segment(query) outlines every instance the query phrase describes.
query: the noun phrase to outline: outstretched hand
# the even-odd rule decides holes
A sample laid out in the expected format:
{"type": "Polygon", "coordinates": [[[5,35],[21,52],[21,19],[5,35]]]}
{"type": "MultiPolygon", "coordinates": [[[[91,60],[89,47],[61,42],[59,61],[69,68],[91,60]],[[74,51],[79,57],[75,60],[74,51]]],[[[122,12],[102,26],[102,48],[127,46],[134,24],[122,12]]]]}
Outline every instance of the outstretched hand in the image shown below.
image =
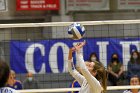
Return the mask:
{"type": "Polygon", "coordinates": [[[71,48],[73,52],[74,51],[79,51],[86,43],[85,39],[83,42],[78,43],[73,47],[71,48]]]}
{"type": "Polygon", "coordinates": [[[73,46],[75,47],[70,48],[69,53],[68,60],[71,60],[72,58],[72,52],[76,51],[79,52],[82,47],[86,44],[86,41],[82,41],[84,42],[77,43],[77,45],[73,46]]]}

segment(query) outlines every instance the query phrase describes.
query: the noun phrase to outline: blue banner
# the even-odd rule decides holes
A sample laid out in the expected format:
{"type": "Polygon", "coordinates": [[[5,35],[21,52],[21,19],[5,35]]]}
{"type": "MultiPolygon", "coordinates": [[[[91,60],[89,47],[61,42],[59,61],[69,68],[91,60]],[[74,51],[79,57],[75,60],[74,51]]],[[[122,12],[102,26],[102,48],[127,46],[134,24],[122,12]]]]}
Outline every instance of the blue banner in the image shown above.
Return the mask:
{"type": "MultiPolygon", "coordinates": [[[[26,73],[29,71],[33,72],[34,73],[60,73],[67,72],[67,61],[69,48],[71,47],[78,42],[84,41],[82,40],[77,40],[61,39],[53,40],[55,39],[51,40],[42,40],[37,42],[25,41],[11,41],[10,44],[10,63],[11,69],[12,69],[17,73],[26,73]]],[[[118,53],[120,61],[125,65],[127,65],[128,62],[130,57],[130,53],[134,50],[138,50],[139,51],[140,38],[129,38],[125,39],[115,38],[86,38],[86,44],[83,48],[84,61],[88,60],[90,53],[95,52],[99,58],[100,61],[106,66],[110,61],[111,55],[114,53],[118,53]]],[[[74,62],[76,59],[74,55],[74,57],[74,62]]]]}

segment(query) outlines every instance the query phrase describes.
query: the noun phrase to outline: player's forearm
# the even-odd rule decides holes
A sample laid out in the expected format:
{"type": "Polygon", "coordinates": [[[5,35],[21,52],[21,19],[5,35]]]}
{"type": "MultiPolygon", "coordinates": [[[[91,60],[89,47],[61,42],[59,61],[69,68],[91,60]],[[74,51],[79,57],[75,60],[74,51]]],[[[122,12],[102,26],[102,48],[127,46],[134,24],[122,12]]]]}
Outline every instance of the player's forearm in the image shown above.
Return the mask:
{"type": "Polygon", "coordinates": [[[68,65],[68,70],[71,75],[78,81],[81,86],[84,79],[84,77],[76,70],[72,61],[73,60],[69,60],[68,65]]]}
{"type": "Polygon", "coordinates": [[[78,53],[77,55],[78,63],[77,63],[80,68],[81,71],[83,76],[84,76],[91,87],[95,89],[95,88],[101,90],[101,86],[97,79],[93,76],[92,75],[88,70],[84,62],[84,60],[82,54],[78,53]]]}
{"type": "Polygon", "coordinates": [[[70,60],[68,60],[68,72],[69,70],[70,74],[74,74],[73,73],[75,69],[74,65],[72,61],[72,59],[70,60]]]}
{"type": "Polygon", "coordinates": [[[75,71],[74,72],[75,68],[75,67],[72,60],[72,49],[69,50],[68,61],[68,70],[72,76],[73,75],[76,74],[74,73],[75,71]]]}
{"type": "Polygon", "coordinates": [[[69,60],[73,59],[72,58],[72,49],[69,49],[68,61],[69,60]]]}
{"type": "Polygon", "coordinates": [[[77,53],[77,58],[76,67],[79,67],[81,69],[87,69],[84,61],[83,56],[81,53],[77,53]]]}

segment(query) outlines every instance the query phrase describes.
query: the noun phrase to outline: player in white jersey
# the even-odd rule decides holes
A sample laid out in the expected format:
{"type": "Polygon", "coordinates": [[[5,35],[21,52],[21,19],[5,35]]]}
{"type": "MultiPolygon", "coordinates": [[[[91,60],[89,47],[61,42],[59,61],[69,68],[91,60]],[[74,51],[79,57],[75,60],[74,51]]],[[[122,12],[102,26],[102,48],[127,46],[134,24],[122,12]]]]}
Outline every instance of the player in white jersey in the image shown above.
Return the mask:
{"type": "MultiPolygon", "coordinates": [[[[6,84],[9,79],[10,82],[11,78],[10,75],[9,77],[10,73],[10,69],[6,62],[4,62],[0,60],[0,93],[19,93],[17,91],[8,87],[5,87],[6,84]]],[[[12,81],[11,82],[12,84],[12,81]]]]}
{"type": "Polygon", "coordinates": [[[106,71],[103,65],[99,62],[89,62],[85,64],[83,59],[83,55],[79,52],[81,48],[85,45],[85,41],[83,42],[78,44],[72,48],[70,48],[69,52],[68,61],[69,59],[68,65],[68,69],[71,75],[78,81],[81,86],[81,90],[80,88],[79,93],[105,93],[106,91],[106,82],[107,78],[106,75],[106,71]],[[80,69],[80,72],[83,74],[81,74],[76,70],[72,60],[72,53],[76,51],[77,53],[77,59],[76,68],[80,69]]]}

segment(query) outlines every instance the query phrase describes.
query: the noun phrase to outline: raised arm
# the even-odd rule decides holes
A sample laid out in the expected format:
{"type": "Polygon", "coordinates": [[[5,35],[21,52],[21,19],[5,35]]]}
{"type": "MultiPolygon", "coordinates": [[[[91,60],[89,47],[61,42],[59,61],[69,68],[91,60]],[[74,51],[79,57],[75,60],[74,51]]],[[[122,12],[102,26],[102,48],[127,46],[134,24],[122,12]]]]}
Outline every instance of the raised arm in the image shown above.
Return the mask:
{"type": "Polygon", "coordinates": [[[96,91],[101,91],[102,90],[102,86],[101,86],[99,81],[90,73],[85,64],[83,58],[82,54],[78,53],[77,56],[79,64],[78,62],[77,66],[80,67],[81,72],[86,79],[88,83],[91,87],[92,88],[98,90],[96,91]]]}
{"type": "Polygon", "coordinates": [[[72,57],[73,49],[71,49],[69,50],[68,63],[68,70],[73,77],[77,80],[80,85],[82,85],[83,82],[85,78],[76,70],[72,60],[72,57]]]}
{"type": "Polygon", "coordinates": [[[78,63],[75,65],[80,68],[82,74],[86,79],[91,88],[92,89],[97,92],[97,93],[102,91],[102,86],[101,86],[99,81],[93,76],[92,75],[87,68],[84,62],[83,56],[80,52],[81,46],[82,48],[85,44],[85,42],[83,42],[81,43],[76,46],[75,47],[77,51],[77,57],[78,63]]]}

